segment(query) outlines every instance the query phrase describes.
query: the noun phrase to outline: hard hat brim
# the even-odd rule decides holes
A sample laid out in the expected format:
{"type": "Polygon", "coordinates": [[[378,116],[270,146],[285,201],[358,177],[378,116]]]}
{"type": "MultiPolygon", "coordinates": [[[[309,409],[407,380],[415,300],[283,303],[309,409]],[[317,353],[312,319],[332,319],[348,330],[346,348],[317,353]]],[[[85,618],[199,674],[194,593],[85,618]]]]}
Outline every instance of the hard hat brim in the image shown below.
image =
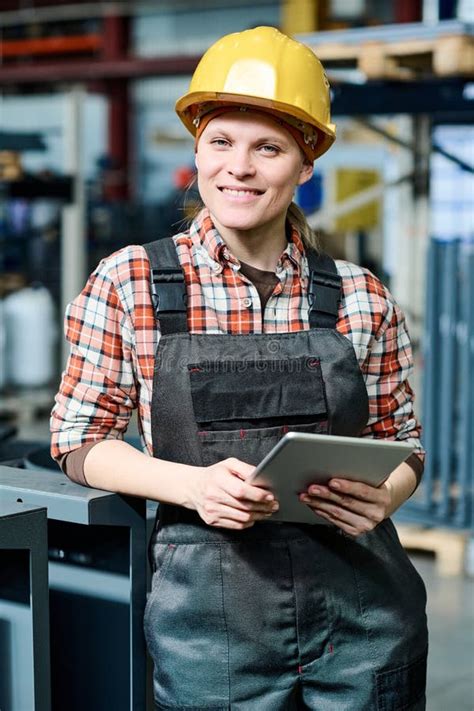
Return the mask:
{"type": "Polygon", "coordinates": [[[324,125],[298,107],[274,100],[265,98],[219,92],[204,92],[200,91],[187,94],[178,99],[175,105],[176,112],[188,131],[194,136],[196,135],[196,125],[193,123],[199,108],[202,104],[213,103],[217,105],[236,104],[236,106],[251,106],[256,108],[260,107],[274,113],[284,121],[286,116],[298,119],[314,127],[318,132],[318,140],[314,150],[314,160],[324,154],[332,145],[336,138],[336,132],[334,124],[324,125]]]}

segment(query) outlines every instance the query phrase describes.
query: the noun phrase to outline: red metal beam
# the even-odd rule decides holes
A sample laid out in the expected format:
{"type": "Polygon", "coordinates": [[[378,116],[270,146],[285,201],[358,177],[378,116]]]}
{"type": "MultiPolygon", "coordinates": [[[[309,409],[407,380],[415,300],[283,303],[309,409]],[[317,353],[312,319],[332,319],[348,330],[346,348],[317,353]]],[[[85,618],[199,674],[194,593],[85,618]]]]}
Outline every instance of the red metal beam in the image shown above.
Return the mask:
{"type": "Polygon", "coordinates": [[[403,23],[420,22],[422,19],[422,4],[421,0],[398,0],[394,5],[394,23],[403,23]]]}
{"type": "Polygon", "coordinates": [[[106,14],[103,19],[103,58],[111,60],[123,58],[127,56],[129,48],[129,18],[124,16],[106,14]]]}
{"type": "Polygon", "coordinates": [[[27,55],[52,54],[60,54],[95,51],[101,47],[103,43],[102,36],[98,34],[91,34],[87,35],[45,37],[32,39],[12,40],[5,40],[0,43],[0,57],[15,57],[27,55]]]}
{"type": "Polygon", "coordinates": [[[0,66],[0,85],[26,85],[76,81],[85,82],[103,79],[135,79],[155,76],[192,74],[197,65],[200,57],[177,56],[153,58],[130,58],[110,61],[106,60],[55,62],[16,66],[0,66]]]}
{"type": "MultiPolygon", "coordinates": [[[[129,83],[120,79],[110,79],[106,84],[105,94],[108,102],[108,154],[116,168],[116,180],[105,188],[105,198],[109,200],[126,200],[129,196],[129,186],[128,182],[129,166],[129,83]]],[[[106,15],[104,19],[103,30],[104,41],[103,54],[103,61],[120,61],[127,58],[129,44],[129,23],[128,18],[116,15],[106,15]]]]}

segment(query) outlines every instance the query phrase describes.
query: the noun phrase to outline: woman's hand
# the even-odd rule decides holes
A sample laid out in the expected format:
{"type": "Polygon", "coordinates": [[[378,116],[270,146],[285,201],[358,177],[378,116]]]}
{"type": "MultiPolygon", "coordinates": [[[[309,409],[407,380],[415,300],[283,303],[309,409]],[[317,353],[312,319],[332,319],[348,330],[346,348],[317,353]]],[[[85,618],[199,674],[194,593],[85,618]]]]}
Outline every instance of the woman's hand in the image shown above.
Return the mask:
{"type": "Polygon", "coordinates": [[[300,500],[308,505],[314,512],[337,526],[346,533],[354,537],[372,530],[382,521],[392,515],[411,495],[416,487],[417,479],[414,470],[404,461],[395,469],[381,486],[375,487],[359,482],[354,482],[343,478],[331,479],[327,486],[319,485],[311,485],[306,493],[300,494],[300,500]]]}
{"type": "Polygon", "coordinates": [[[235,458],[229,458],[211,466],[199,469],[199,473],[194,475],[190,500],[191,507],[196,509],[200,516],[208,525],[232,529],[244,529],[253,526],[255,522],[266,518],[278,509],[278,504],[275,500],[274,495],[267,489],[250,484],[246,481],[256,468],[235,458]]]}
{"type": "Polygon", "coordinates": [[[345,479],[331,479],[326,486],[318,484],[309,486],[307,493],[300,494],[300,500],[305,503],[318,515],[339,527],[343,531],[353,537],[371,531],[382,521],[390,516],[394,508],[393,495],[393,488],[388,480],[378,488],[370,485],[345,479]]]}

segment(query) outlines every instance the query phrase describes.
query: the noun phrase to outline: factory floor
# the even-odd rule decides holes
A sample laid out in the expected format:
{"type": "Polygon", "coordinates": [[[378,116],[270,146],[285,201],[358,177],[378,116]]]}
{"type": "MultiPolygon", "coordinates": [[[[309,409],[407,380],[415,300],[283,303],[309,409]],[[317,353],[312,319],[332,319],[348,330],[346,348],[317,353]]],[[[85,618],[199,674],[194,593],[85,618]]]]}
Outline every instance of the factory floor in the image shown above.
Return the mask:
{"type": "MultiPolygon", "coordinates": [[[[424,580],[428,594],[428,619],[430,638],[430,646],[428,674],[427,711],[474,711],[474,578],[463,576],[441,577],[437,571],[434,557],[427,554],[417,554],[410,557],[424,580]]],[[[19,434],[21,438],[48,442],[48,422],[45,417],[20,426],[19,434]]]]}
{"type": "Polygon", "coordinates": [[[430,648],[428,664],[428,678],[427,711],[474,711],[474,578],[458,577],[440,577],[435,570],[435,559],[424,555],[410,555],[411,559],[426,584],[428,596],[428,623],[430,639],[430,648]]]}

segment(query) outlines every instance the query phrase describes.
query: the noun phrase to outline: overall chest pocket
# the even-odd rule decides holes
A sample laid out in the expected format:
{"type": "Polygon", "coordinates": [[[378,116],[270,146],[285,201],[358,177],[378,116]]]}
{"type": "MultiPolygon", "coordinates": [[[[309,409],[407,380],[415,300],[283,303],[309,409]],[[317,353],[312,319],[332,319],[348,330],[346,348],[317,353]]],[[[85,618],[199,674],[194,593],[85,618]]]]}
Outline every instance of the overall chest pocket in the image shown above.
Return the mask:
{"type": "Polygon", "coordinates": [[[194,416],[197,424],[204,465],[210,465],[228,457],[236,457],[251,464],[257,464],[287,431],[328,432],[328,411],[320,361],[316,356],[282,360],[266,360],[203,362],[189,365],[189,373],[194,416]]]}

